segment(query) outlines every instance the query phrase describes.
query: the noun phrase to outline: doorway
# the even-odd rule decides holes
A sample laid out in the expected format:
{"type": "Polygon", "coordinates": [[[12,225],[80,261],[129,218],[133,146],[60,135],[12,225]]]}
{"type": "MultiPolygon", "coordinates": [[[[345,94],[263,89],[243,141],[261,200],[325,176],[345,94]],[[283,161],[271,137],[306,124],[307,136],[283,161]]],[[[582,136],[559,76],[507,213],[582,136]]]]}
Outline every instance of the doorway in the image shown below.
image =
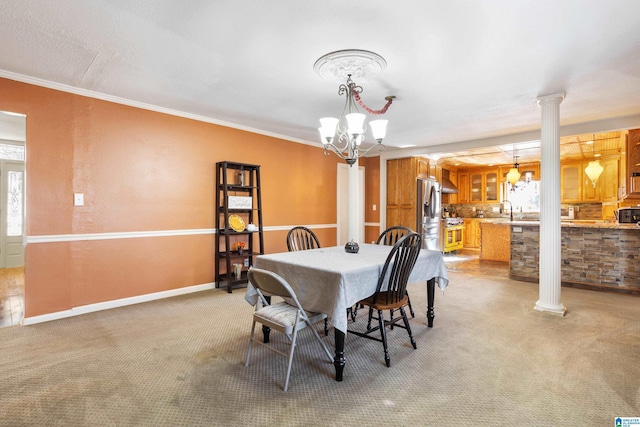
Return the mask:
{"type": "Polygon", "coordinates": [[[0,327],[20,324],[24,317],[24,253],[26,237],[25,226],[25,169],[26,147],[26,115],[6,112],[0,112],[0,327]]]}
{"type": "MultiPolygon", "coordinates": [[[[345,245],[348,241],[348,232],[347,228],[348,220],[348,179],[349,165],[345,164],[338,164],[337,189],[337,241],[336,245],[345,245]]],[[[361,225],[360,236],[363,241],[365,234],[365,188],[364,184],[365,178],[365,168],[359,165],[358,170],[358,184],[359,190],[358,197],[359,197],[357,218],[361,225]]]]}

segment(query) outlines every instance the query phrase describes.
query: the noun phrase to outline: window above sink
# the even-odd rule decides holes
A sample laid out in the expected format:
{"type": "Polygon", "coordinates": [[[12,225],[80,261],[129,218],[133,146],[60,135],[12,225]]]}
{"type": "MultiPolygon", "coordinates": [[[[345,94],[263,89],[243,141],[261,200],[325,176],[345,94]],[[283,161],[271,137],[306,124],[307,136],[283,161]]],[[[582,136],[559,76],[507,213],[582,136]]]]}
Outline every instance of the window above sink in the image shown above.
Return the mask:
{"type": "Polygon", "coordinates": [[[524,213],[540,213],[540,180],[519,181],[515,187],[508,182],[504,184],[504,189],[505,199],[509,201],[512,204],[513,212],[524,213]]]}

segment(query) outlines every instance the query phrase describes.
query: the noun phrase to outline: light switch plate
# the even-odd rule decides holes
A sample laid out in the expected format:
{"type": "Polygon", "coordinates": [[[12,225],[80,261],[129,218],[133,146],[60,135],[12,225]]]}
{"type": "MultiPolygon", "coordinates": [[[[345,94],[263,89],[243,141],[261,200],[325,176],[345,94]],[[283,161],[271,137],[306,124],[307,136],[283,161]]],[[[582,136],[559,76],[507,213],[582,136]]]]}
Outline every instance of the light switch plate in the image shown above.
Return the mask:
{"type": "Polygon", "coordinates": [[[84,194],[82,193],[74,193],[74,206],[84,206],[84,194]]]}

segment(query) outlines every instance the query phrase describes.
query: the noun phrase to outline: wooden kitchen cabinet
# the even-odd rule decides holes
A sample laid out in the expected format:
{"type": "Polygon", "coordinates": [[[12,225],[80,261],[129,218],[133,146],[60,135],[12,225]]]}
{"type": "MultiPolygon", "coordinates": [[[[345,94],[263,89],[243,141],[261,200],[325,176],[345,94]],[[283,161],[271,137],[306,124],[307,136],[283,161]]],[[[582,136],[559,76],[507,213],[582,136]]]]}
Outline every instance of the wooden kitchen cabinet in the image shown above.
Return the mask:
{"type": "Polygon", "coordinates": [[[522,177],[521,179],[526,179],[527,174],[530,174],[530,178],[533,180],[541,180],[540,169],[540,163],[526,163],[520,165],[519,169],[521,173],[522,177]]]}
{"type": "Polygon", "coordinates": [[[618,208],[618,196],[623,192],[620,190],[619,169],[620,160],[616,158],[617,159],[608,159],[602,162],[603,170],[600,183],[601,187],[602,211],[602,218],[606,220],[615,220],[615,214],[618,208]]]}
{"type": "Polygon", "coordinates": [[[418,175],[429,175],[429,163],[428,159],[417,157],[409,157],[411,158],[393,159],[387,160],[387,187],[386,192],[387,196],[386,217],[386,222],[387,226],[396,226],[400,225],[415,229],[417,224],[417,179],[418,175]]]}
{"type": "Polygon", "coordinates": [[[473,202],[483,202],[483,174],[478,172],[470,174],[470,196],[471,194],[470,201],[473,202]]]}
{"type": "Polygon", "coordinates": [[[625,198],[629,198],[636,199],[640,198],[640,129],[633,129],[628,132],[626,144],[626,190],[627,190],[625,198]]]}
{"type": "Polygon", "coordinates": [[[618,158],[600,159],[600,161],[603,171],[594,186],[590,179],[584,171],[590,161],[561,165],[561,199],[562,203],[594,202],[617,202],[618,198],[619,178],[619,162],[618,158]]]}
{"type": "Polygon", "coordinates": [[[581,202],[581,185],[583,172],[580,164],[561,165],[561,199],[562,203],[574,203],[581,202]]]}
{"type": "Polygon", "coordinates": [[[493,261],[508,262],[510,261],[510,223],[501,223],[483,222],[480,228],[481,240],[480,249],[480,259],[493,261]]]}
{"type": "Polygon", "coordinates": [[[480,221],[477,219],[473,219],[465,218],[464,221],[465,228],[463,237],[464,239],[464,248],[480,248],[480,221]]]}
{"type": "Polygon", "coordinates": [[[609,159],[601,162],[603,168],[603,172],[599,181],[601,180],[601,200],[604,202],[618,202],[619,176],[619,159],[609,159]]]}
{"type": "Polygon", "coordinates": [[[493,168],[486,170],[476,170],[468,172],[469,182],[468,186],[469,190],[469,202],[474,203],[493,202],[497,202],[500,195],[498,168],[493,168]]]}
{"type": "Polygon", "coordinates": [[[497,202],[499,195],[499,189],[498,170],[485,172],[484,177],[485,182],[484,201],[487,202],[497,202]]]}
{"type": "Polygon", "coordinates": [[[469,179],[469,173],[464,173],[458,172],[457,179],[458,179],[457,184],[458,190],[457,199],[457,203],[470,203],[469,190],[470,186],[469,179]]]}

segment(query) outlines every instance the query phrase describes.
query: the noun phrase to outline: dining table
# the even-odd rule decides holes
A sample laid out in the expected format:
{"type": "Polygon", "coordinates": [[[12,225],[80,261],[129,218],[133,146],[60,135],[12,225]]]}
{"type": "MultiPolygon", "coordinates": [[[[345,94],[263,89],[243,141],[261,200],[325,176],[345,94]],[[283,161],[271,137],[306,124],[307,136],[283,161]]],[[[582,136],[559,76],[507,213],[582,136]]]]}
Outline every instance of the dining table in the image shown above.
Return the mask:
{"type": "MultiPolygon", "coordinates": [[[[335,348],[334,364],[336,381],[342,381],[345,364],[344,347],[348,321],[347,309],[375,293],[379,276],[393,246],[373,244],[359,244],[358,253],[347,253],[344,246],[325,247],[308,250],[268,254],[257,256],[254,263],[255,267],[275,272],[288,282],[305,310],[327,314],[329,324],[334,328],[335,348]]],[[[442,252],[433,250],[421,249],[418,258],[407,283],[426,282],[427,296],[427,307],[426,314],[428,327],[433,327],[435,290],[436,283],[443,292],[448,285],[448,276],[442,252]]],[[[246,301],[254,306],[258,301],[258,294],[249,282],[245,296],[246,301]]],[[[263,338],[268,341],[268,330],[263,338]]]]}

